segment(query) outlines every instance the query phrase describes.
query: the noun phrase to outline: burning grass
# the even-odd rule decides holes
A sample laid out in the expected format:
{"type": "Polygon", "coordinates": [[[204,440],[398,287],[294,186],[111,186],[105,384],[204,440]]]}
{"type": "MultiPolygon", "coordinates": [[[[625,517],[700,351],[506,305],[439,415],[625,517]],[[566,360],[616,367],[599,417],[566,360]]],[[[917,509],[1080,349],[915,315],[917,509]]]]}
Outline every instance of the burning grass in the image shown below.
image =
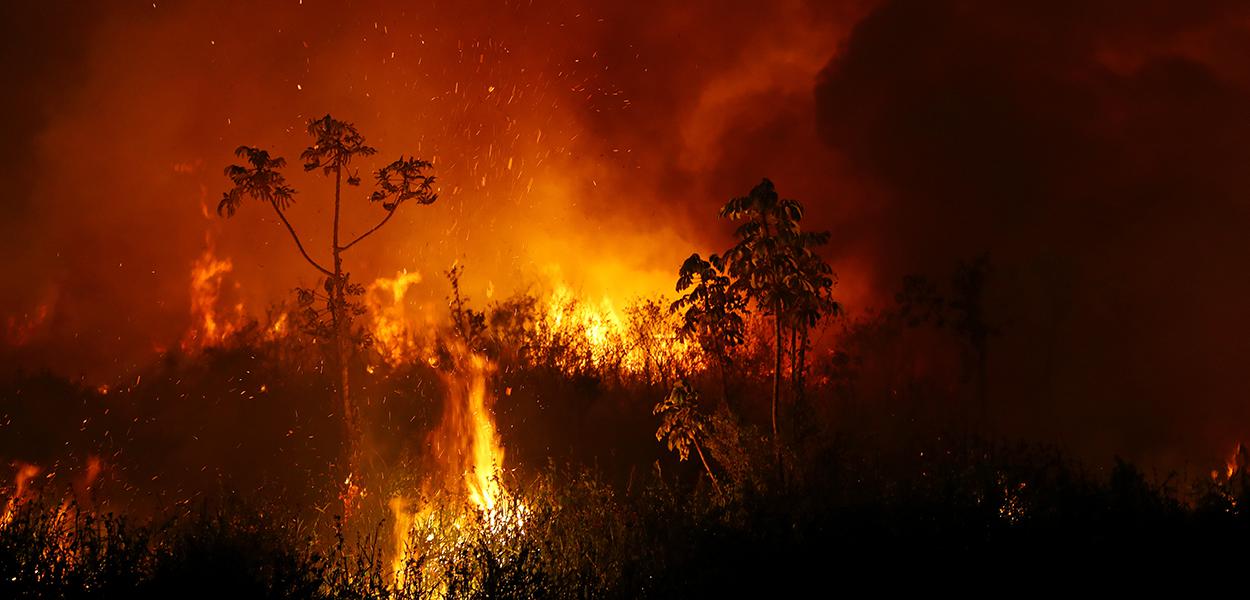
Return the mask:
{"type": "MultiPolygon", "coordinates": [[[[832,568],[848,579],[865,576],[856,565],[921,564],[961,560],[1034,560],[1050,555],[1135,557],[1198,548],[1222,553],[1250,529],[1244,451],[1238,450],[1208,478],[1156,480],[1121,462],[1110,473],[1090,472],[1049,448],[983,442],[953,422],[910,418],[905,433],[881,427],[886,417],[865,408],[864,338],[893,331],[879,321],[842,337],[846,345],[814,351],[808,393],[783,405],[786,442],[778,464],[768,432],[771,354],[764,322],[749,319],[733,353],[709,361],[695,341],[678,339],[665,299],[643,299],[618,311],[561,293],[514,295],[475,311],[453,282],[450,316],[433,317],[408,294],[421,278],[402,273],[368,286],[370,347],[351,368],[365,428],[361,469],[347,470],[333,377],[318,341],[300,333],[280,306],[263,319],[225,319],[232,309],[195,321],[225,337],[197,334],[186,339],[218,341],[179,348],[132,378],[102,388],[49,375],[19,375],[4,384],[9,437],[0,438],[0,453],[29,459],[14,466],[0,528],[0,596],[182,596],[186,595],[309,598],[651,597],[774,594],[825,584],[832,568]],[[654,408],[680,381],[681,409],[664,414],[668,448],[693,447],[686,462],[657,442],[654,408]],[[345,520],[340,499],[346,477],[359,497],[345,520]]],[[[922,378],[912,381],[914,409],[945,386],[922,378]]],[[[906,398],[892,393],[890,411],[907,410],[906,398]]],[[[197,315],[218,305],[215,301],[197,304],[197,315]]]]}
{"type": "Polygon", "coordinates": [[[403,560],[392,561],[392,521],[381,520],[354,533],[340,522],[323,532],[281,507],[275,512],[241,501],[205,504],[176,517],[152,520],[137,528],[118,515],[59,509],[36,500],[22,505],[0,533],[0,592],[7,597],[186,597],[342,598],[655,597],[781,593],[869,577],[864,565],[924,566],[1009,563],[1018,568],[1062,555],[1076,561],[1212,557],[1237,547],[1250,526],[1250,516],[1227,500],[1229,493],[1243,501],[1245,490],[1217,481],[1203,501],[1188,507],[1123,463],[1104,481],[1093,480],[1050,450],[977,445],[938,461],[927,461],[899,480],[876,475],[889,470],[870,456],[844,453],[838,463],[805,475],[806,483],[784,490],[754,492],[729,500],[681,477],[655,472],[621,490],[592,470],[548,467],[514,488],[492,514],[451,496],[424,499],[425,510],[405,526],[403,560]],[[524,513],[524,520],[497,516],[524,513]]]}

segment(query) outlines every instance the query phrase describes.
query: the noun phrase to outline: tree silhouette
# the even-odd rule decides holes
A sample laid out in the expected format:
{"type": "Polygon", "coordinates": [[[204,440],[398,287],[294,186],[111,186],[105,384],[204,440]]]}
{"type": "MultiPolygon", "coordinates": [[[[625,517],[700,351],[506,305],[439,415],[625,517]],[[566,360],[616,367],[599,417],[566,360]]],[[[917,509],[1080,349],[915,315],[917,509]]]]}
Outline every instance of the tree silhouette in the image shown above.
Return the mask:
{"type": "Polygon", "coordinates": [[[680,461],[685,461],[688,457],[690,448],[694,448],[702,463],[718,494],[722,493],[720,485],[707,462],[698,439],[703,435],[706,419],[697,409],[698,393],[684,381],[679,381],[665,398],[654,407],[653,414],[661,416],[661,424],[656,433],[656,440],[665,442],[668,449],[677,453],[680,461]]]}
{"type": "Polygon", "coordinates": [[[318,340],[329,339],[332,343],[337,384],[346,432],[348,476],[346,480],[345,509],[349,511],[359,490],[359,471],[361,429],[357,411],[349,391],[349,366],[354,342],[368,342],[367,336],[357,336],[353,341],[352,320],[365,310],[351,299],[363,293],[363,286],[351,283],[343,265],[343,254],[386,224],[403,203],[410,201],[425,205],[438,199],[432,188],[435,178],[425,174],[430,162],[403,156],[375,172],[376,189],[368,199],[380,203],[386,212],[378,223],[345,244],[341,244],[342,185],[360,186],[359,174],[347,171],[353,160],[376,154],[352,124],[327,116],[309,121],[307,132],[314,142],[301,153],[305,172],[322,169],[323,175],[335,177],[334,206],[329,268],[310,255],[285,213],[294,202],[296,190],[288,185],[281,170],[287,164],[283,158],[271,156],[267,150],[241,145],[234,153],[247,164],[228,166],[224,172],[234,185],[223,197],[217,208],[218,214],[232,218],[246,197],[269,204],[289,233],[303,258],[325,278],[319,292],[316,288],[298,289],[298,300],[304,311],[304,329],[318,340]]]}
{"type": "Polygon", "coordinates": [[[460,278],[463,273],[464,265],[454,265],[444,273],[450,284],[453,293],[447,299],[454,331],[467,347],[475,351],[481,351],[482,337],[487,329],[486,316],[483,311],[474,311],[469,304],[469,298],[463,296],[461,291],[460,278]]]}
{"type": "Polygon", "coordinates": [[[941,329],[945,324],[945,299],[940,295],[937,285],[922,275],[913,274],[904,276],[902,289],[894,295],[899,315],[909,327],[918,327],[927,323],[941,329]]]}
{"type": "Polygon", "coordinates": [[[796,236],[787,240],[787,248],[793,254],[795,269],[784,281],[787,288],[786,296],[790,303],[786,312],[785,324],[790,330],[790,348],[791,384],[796,396],[796,402],[801,406],[805,399],[807,360],[806,355],[810,345],[810,331],[822,318],[839,314],[842,307],[832,298],[832,291],[835,281],[831,266],[812,249],[828,242],[829,232],[798,232],[796,236]]]}
{"type": "MultiPolygon", "coordinates": [[[[774,320],[774,370],[771,413],[773,442],[779,473],[781,468],[781,451],[778,420],[784,338],[783,329],[789,327],[791,332],[804,334],[821,316],[838,309],[830,294],[833,282],[831,269],[812,249],[828,241],[829,233],[804,232],[799,229],[804,210],[798,201],[780,198],[772,182],[765,178],[745,196],[732,199],[719,211],[722,218],[745,221],[734,231],[738,242],[723,254],[732,282],[760,309],[774,320]]],[[[796,352],[791,364],[801,372],[803,367],[795,363],[805,359],[804,353],[796,352]]],[[[790,348],[798,348],[796,339],[790,348]]]]}
{"type": "Polygon", "coordinates": [[[672,312],[681,313],[682,321],[677,333],[681,339],[694,341],[716,361],[720,373],[724,401],[729,404],[728,366],[732,359],[732,350],[744,342],[745,328],[743,314],[746,309],[746,300],[740,289],[733,286],[731,278],[726,274],[724,261],[715,253],[705,260],[697,253],[691,255],[680,268],[676,291],[683,294],[669,306],[672,312]]]}
{"type": "Polygon", "coordinates": [[[989,410],[987,394],[988,374],[988,339],[998,333],[998,329],[989,323],[986,316],[985,297],[986,288],[993,275],[993,269],[988,255],[984,253],[968,261],[961,260],[951,278],[952,299],[949,304],[952,313],[951,324],[954,331],[967,343],[973,359],[964,363],[972,365],[970,371],[975,375],[977,415],[983,426],[989,426],[989,410]]]}

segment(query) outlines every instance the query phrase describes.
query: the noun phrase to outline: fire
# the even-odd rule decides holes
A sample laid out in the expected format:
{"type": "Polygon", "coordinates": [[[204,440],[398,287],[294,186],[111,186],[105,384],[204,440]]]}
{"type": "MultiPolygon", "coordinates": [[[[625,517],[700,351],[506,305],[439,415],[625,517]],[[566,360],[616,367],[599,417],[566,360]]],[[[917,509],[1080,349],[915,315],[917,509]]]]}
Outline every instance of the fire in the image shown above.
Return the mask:
{"type": "MultiPolygon", "coordinates": [[[[548,286],[551,291],[534,298],[533,314],[513,316],[533,323],[524,344],[531,357],[568,373],[594,369],[618,370],[626,374],[651,378],[661,372],[673,373],[679,369],[702,370],[704,361],[699,346],[675,337],[675,316],[669,313],[665,299],[638,300],[622,309],[608,295],[594,300],[577,295],[564,283],[557,281],[548,286]]],[[[418,333],[436,329],[436,319],[430,307],[420,305],[412,298],[413,287],[423,281],[418,273],[402,270],[393,277],[379,277],[368,286],[366,300],[371,318],[370,329],[375,347],[385,363],[393,367],[424,361],[437,369],[439,362],[432,336],[418,333]]]]}
{"type": "Polygon", "coordinates": [[[391,365],[395,366],[412,360],[418,349],[409,320],[409,312],[405,299],[411,286],[418,284],[422,279],[419,273],[402,270],[392,278],[378,278],[368,286],[367,302],[373,319],[371,331],[375,346],[386,362],[391,365]]]}
{"type": "Polygon", "coordinates": [[[392,568],[397,586],[402,586],[405,568],[405,561],[410,553],[408,542],[409,533],[414,525],[414,516],[409,510],[410,501],[403,497],[394,497],[389,501],[388,506],[394,520],[392,535],[394,542],[392,568]]]}
{"type": "Polygon", "coordinates": [[[4,512],[0,517],[0,527],[6,526],[12,519],[17,508],[32,496],[29,485],[32,479],[40,474],[42,470],[39,466],[19,461],[16,463],[18,470],[14,479],[15,491],[10,497],[6,504],[4,512]]]}
{"type": "Polygon", "coordinates": [[[192,265],[190,286],[192,327],[182,344],[183,349],[188,351],[220,344],[241,329],[245,317],[243,303],[237,303],[226,310],[222,310],[222,289],[227,275],[233,271],[233,262],[228,258],[217,258],[210,240],[201,256],[192,265]]]}
{"type": "Polygon", "coordinates": [[[494,368],[488,360],[478,354],[469,353],[464,375],[468,377],[467,385],[453,377],[448,380],[449,396],[441,432],[435,432],[445,441],[451,441],[451,447],[462,461],[459,466],[469,499],[480,510],[487,512],[493,511],[504,493],[500,483],[500,470],[505,456],[488,406],[486,380],[494,368]]]}
{"type": "MultiPolygon", "coordinates": [[[[505,524],[521,525],[524,519],[525,509],[522,504],[511,502],[502,480],[505,453],[491,412],[492,398],[488,390],[488,382],[496,367],[486,358],[459,345],[452,350],[458,358],[458,367],[444,376],[447,390],[443,419],[439,427],[430,434],[441,467],[446,488],[455,497],[463,497],[493,532],[505,524]]],[[[416,550],[407,544],[413,529],[418,524],[432,524],[433,505],[414,507],[409,497],[397,496],[390,500],[389,507],[395,519],[394,527],[395,551],[392,567],[398,585],[402,585],[406,563],[415,557],[416,550]]],[[[461,514],[441,534],[453,535],[465,525],[467,515],[461,514]]],[[[433,534],[425,541],[432,541],[433,534]]]]}
{"type": "Polygon", "coordinates": [[[679,364],[690,370],[701,369],[703,361],[697,346],[677,339],[672,315],[667,310],[667,302],[660,300],[638,300],[620,312],[613,301],[605,296],[596,303],[574,296],[566,285],[557,284],[541,305],[546,309],[539,316],[536,331],[539,343],[547,347],[570,347],[576,351],[553,358],[556,365],[566,372],[573,372],[583,368],[598,369],[611,366],[625,373],[650,378],[655,372],[674,370],[679,364]]]}
{"type": "MultiPolygon", "coordinates": [[[[35,498],[37,494],[32,485],[33,480],[44,472],[43,468],[38,465],[16,460],[17,471],[14,477],[14,491],[5,504],[4,511],[0,515],[0,529],[9,524],[15,516],[17,510],[25,503],[35,498]]],[[[99,457],[90,455],[81,475],[73,481],[71,488],[72,496],[67,494],[61,502],[58,514],[63,514],[70,510],[72,501],[77,503],[80,508],[93,509],[92,489],[103,469],[103,463],[99,457]]],[[[50,473],[47,478],[51,479],[56,473],[50,473]]]]}
{"type": "MultiPolygon", "coordinates": [[[[624,346],[624,324],[610,299],[605,297],[597,304],[582,301],[571,294],[568,288],[559,283],[544,303],[546,311],[539,320],[537,330],[541,340],[549,344],[567,343],[584,344],[588,351],[585,356],[589,366],[596,367],[612,362],[618,362],[623,358],[620,351],[624,346]]],[[[560,366],[569,371],[583,365],[565,364],[560,366]]]]}
{"type": "Polygon", "coordinates": [[[288,329],[288,313],[282,311],[269,327],[266,333],[266,338],[272,340],[282,338],[286,333],[288,329]]]}
{"type": "Polygon", "coordinates": [[[1238,443],[1232,452],[1227,458],[1225,462],[1226,477],[1231,480],[1236,474],[1242,470],[1245,464],[1245,455],[1246,451],[1242,444],[1238,443]]]}

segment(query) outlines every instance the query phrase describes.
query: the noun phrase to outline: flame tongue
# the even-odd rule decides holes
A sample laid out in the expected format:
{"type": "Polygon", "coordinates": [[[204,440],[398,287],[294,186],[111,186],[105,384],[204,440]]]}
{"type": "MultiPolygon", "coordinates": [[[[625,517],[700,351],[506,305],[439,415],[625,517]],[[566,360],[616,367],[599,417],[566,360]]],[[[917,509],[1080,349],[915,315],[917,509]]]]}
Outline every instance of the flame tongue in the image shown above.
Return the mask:
{"type": "Polygon", "coordinates": [[[0,517],[0,528],[6,525],[12,520],[15,510],[29,498],[29,484],[32,479],[41,473],[41,467],[33,464],[19,462],[17,472],[14,478],[15,490],[6,504],[4,512],[0,517]]]}
{"type": "Polygon", "coordinates": [[[190,287],[192,326],[181,346],[187,351],[218,345],[240,330],[246,318],[242,302],[228,307],[222,295],[227,276],[233,271],[233,262],[228,258],[220,258],[216,255],[210,238],[203,253],[192,265],[190,287]]]}
{"type": "MultiPolygon", "coordinates": [[[[459,344],[450,349],[458,366],[444,375],[447,392],[442,422],[431,434],[432,446],[441,450],[435,452],[443,472],[446,491],[466,499],[492,524],[523,517],[515,510],[506,515],[501,503],[507,496],[501,482],[501,471],[504,454],[491,412],[491,397],[488,392],[488,381],[495,368],[494,363],[459,344]]],[[[397,584],[403,584],[405,561],[414,551],[407,546],[408,536],[419,519],[429,518],[433,506],[414,506],[408,498],[397,496],[390,501],[389,507],[394,516],[395,554],[393,566],[397,584]]],[[[460,526],[462,518],[457,518],[456,528],[460,526]]]]}
{"type": "Polygon", "coordinates": [[[476,354],[471,354],[466,362],[469,379],[463,402],[456,402],[467,412],[453,416],[460,422],[451,424],[462,432],[467,431],[470,435],[470,450],[471,464],[462,467],[469,498],[480,510],[492,511],[503,492],[498,478],[504,455],[493,420],[487,406],[486,380],[493,367],[486,359],[476,354]]]}
{"type": "Polygon", "coordinates": [[[484,357],[461,347],[453,348],[453,353],[459,355],[458,367],[445,375],[447,394],[442,423],[432,434],[434,447],[442,449],[438,457],[442,464],[448,489],[455,492],[462,485],[466,496],[479,510],[488,511],[493,509],[503,494],[499,480],[504,454],[491,413],[490,398],[487,392],[487,382],[495,366],[484,357]]]}
{"type": "Polygon", "coordinates": [[[394,278],[377,278],[370,286],[366,298],[373,320],[371,332],[375,345],[386,362],[394,366],[413,360],[418,348],[412,335],[407,312],[409,308],[405,300],[410,287],[420,283],[422,279],[418,273],[405,271],[398,272],[394,278]]]}
{"type": "Polygon", "coordinates": [[[1226,477],[1230,479],[1241,470],[1244,466],[1243,454],[1245,453],[1242,444],[1238,443],[1230,456],[1226,460],[1226,477]]]}

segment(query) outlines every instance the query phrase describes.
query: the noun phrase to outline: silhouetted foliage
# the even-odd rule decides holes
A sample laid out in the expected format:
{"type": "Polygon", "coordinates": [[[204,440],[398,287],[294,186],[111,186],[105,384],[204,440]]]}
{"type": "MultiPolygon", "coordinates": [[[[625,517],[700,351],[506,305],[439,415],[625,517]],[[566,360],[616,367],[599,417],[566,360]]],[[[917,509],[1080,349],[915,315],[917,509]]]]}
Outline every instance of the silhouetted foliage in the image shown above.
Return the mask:
{"type": "Polygon", "coordinates": [[[342,183],[355,187],[362,183],[358,173],[347,171],[354,160],[376,154],[353,124],[327,116],[309,121],[307,132],[314,142],[301,153],[305,172],[321,169],[323,175],[335,178],[330,266],[326,267],[310,255],[284,212],[292,203],[296,190],[288,185],[280,171],[286,160],[259,149],[242,146],[235,152],[251,166],[227,166],[226,173],[235,186],[224,195],[217,211],[233,217],[244,196],[268,202],[288,231],[304,259],[324,276],[323,291],[313,288],[297,288],[297,298],[300,309],[300,326],[316,341],[328,340],[331,346],[347,442],[347,475],[344,501],[349,505],[355,501],[358,487],[351,478],[358,475],[361,429],[358,406],[351,399],[349,379],[350,365],[355,349],[370,343],[369,335],[353,327],[353,321],[365,311],[356,299],[365,291],[361,285],[352,283],[343,266],[342,254],[384,226],[404,202],[414,202],[420,205],[433,203],[437,197],[432,188],[434,178],[423,173],[432,164],[415,158],[400,158],[374,172],[377,188],[370,196],[370,200],[381,202],[386,213],[378,223],[345,244],[339,240],[342,203],[342,183]]]}
{"type": "Polygon", "coordinates": [[[454,333],[470,348],[476,350],[481,350],[481,338],[486,329],[486,316],[484,312],[476,311],[469,307],[469,299],[461,294],[460,277],[463,272],[463,265],[455,265],[444,273],[452,287],[452,294],[448,299],[448,304],[451,314],[451,319],[454,333]]]}
{"type": "Polygon", "coordinates": [[[791,379],[801,397],[804,383],[803,374],[806,369],[807,330],[824,316],[837,313],[838,305],[832,300],[831,293],[834,282],[830,266],[814,252],[813,248],[828,242],[828,232],[803,232],[799,224],[803,216],[802,206],[796,200],[780,198],[771,181],[765,179],[745,196],[732,199],[720,210],[720,217],[743,222],[734,232],[738,242],[724,253],[724,261],[736,287],[755,303],[756,308],[774,320],[774,346],[772,422],[775,449],[779,470],[781,466],[779,415],[783,347],[786,343],[783,331],[788,328],[790,332],[791,379]]]}
{"type": "Polygon", "coordinates": [[[663,400],[655,405],[652,413],[661,416],[661,423],[655,434],[656,440],[665,443],[669,450],[675,452],[682,461],[688,458],[690,448],[694,448],[707,474],[719,493],[721,488],[704,455],[699,440],[703,435],[706,419],[698,410],[698,394],[683,381],[679,381],[663,400]]]}
{"type": "Polygon", "coordinates": [[[745,329],[744,314],[747,308],[747,302],[740,289],[732,284],[731,278],[726,274],[723,259],[714,254],[704,261],[697,253],[691,255],[683,264],[679,271],[676,291],[682,295],[670,305],[670,310],[681,314],[682,321],[677,334],[683,339],[697,342],[704,351],[716,361],[722,381],[722,398],[729,402],[728,372],[734,350],[745,341],[745,329]]]}

